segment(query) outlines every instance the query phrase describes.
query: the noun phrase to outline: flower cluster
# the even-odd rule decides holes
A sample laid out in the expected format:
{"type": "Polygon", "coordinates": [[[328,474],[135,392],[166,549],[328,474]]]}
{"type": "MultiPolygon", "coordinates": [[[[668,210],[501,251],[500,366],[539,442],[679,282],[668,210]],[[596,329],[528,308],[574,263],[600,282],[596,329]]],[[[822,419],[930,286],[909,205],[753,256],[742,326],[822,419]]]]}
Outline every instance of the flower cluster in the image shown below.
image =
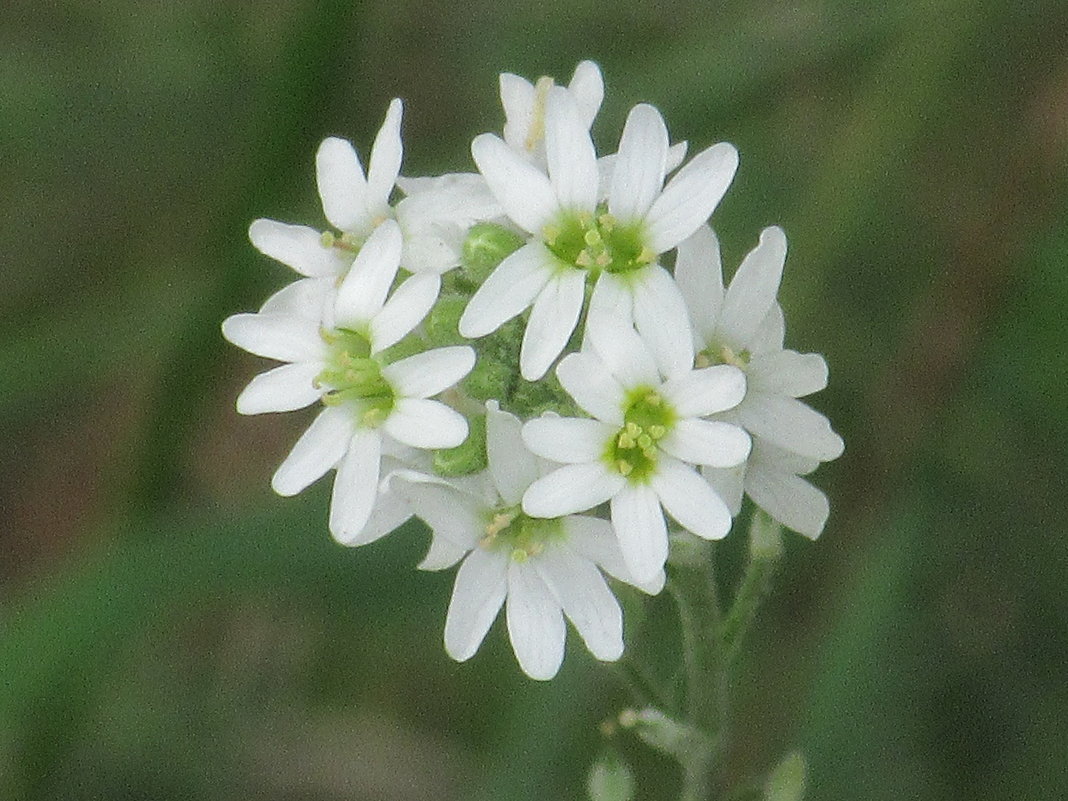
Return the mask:
{"type": "Polygon", "coordinates": [[[814,539],[829,514],[825,496],[800,477],[842,453],[842,442],[822,416],[797,399],[825,387],[828,372],[822,356],[783,349],[783,315],[776,299],[787,248],[782,230],[768,227],[725,289],[716,237],[708,223],[738,169],[737,151],[727,143],[715,144],[686,161],[686,143],[672,146],[660,111],[642,103],[629,112],[615,153],[599,157],[589,132],[605,92],[598,66],[583,61],[568,86],[501,75],[504,135],[480,134],[470,148],[478,172],[402,179],[401,101],[392,101],[364,169],[351,143],[328,137],[315,157],[326,231],[264,219],[251,223],[250,237],[255,247],[303,276],[270,297],[258,312],[233,315],[223,323],[224,337],[247,351],[286,363],[255,377],[236,401],[240,413],[282,412],[319,404],[322,408],[273,476],[272,487],[282,495],[295,494],[334,469],[329,528],[338,542],[368,544],[417,515],[434,534],[423,569],[444,569],[460,563],[445,626],[445,649],[459,661],[473,656],[503,605],[510,638],[523,671],[538,680],[555,676],[563,656],[566,616],[597,659],[614,660],[623,652],[622,613],[605,575],[653,594],[662,588],[672,526],[712,541],[726,536],[745,496],[786,526],[814,539]]]}

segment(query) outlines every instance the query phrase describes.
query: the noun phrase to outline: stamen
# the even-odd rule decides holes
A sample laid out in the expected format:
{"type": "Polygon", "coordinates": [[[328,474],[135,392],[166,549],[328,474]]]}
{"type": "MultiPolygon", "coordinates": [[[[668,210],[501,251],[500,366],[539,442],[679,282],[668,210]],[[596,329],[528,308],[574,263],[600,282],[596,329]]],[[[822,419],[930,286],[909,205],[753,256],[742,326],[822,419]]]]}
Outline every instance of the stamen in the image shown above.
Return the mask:
{"type": "Polygon", "coordinates": [[[530,125],[524,145],[528,151],[533,151],[544,136],[545,110],[548,95],[555,82],[551,77],[543,76],[535,83],[535,93],[530,125]]]}
{"type": "Polygon", "coordinates": [[[323,247],[328,249],[334,247],[336,239],[335,235],[330,231],[323,231],[320,237],[320,242],[323,247]]]}

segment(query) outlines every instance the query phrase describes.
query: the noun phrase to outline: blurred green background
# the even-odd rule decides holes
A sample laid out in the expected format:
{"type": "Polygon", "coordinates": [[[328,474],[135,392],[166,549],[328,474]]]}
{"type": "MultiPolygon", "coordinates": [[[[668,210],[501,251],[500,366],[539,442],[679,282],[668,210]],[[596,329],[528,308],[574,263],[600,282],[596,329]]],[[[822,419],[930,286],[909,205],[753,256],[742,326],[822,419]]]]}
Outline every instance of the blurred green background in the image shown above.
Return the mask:
{"type": "MultiPolygon", "coordinates": [[[[324,135],[345,135],[365,153],[392,96],[405,98],[406,174],[469,169],[468,140],[503,123],[495,91],[498,71],[566,78],[582,57],[601,63],[609,92],[594,134],[610,149],[629,105],[649,100],[695,149],[725,139],[739,146],[742,168],[714,219],[731,270],[767,224],[782,223],[792,243],[782,294],[790,346],[827,355],[832,385],[812,401],[847,439],[847,454],[815,475],[832,500],[832,520],[816,545],[794,538],[737,680],[739,701],[729,774],[762,773],[793,747],[809,760],[809,800],[1068,798],[1068,541],[1065,522],[1068,418],[1068,12],[1062,0],[865,2],[485,2],[155,2],[7,0],[0,9],[0,714],[0,799],[387,799],[578,799],[600,739],[595,726],[624,701],[617,683],[573,641],[560,677],[542,685],[521,676],[499,624],[470,664],[453,664],[439,643],[452,576],[412,571],[428,540],[417,527],[355,552],[332,544],[326,529],[327,487],[282,500],[268,490],[271,473],[309,418],[298,414],[239,419],[232,402],[262,363],[221,341],[218,324],[228,314],[252,308],[290,277],[248,245],[245,228],[257,216],[321,225],[311,162],[324,135]]],[[[635,749],[642,799],[671,798],[671,767],[635,749]]]]}

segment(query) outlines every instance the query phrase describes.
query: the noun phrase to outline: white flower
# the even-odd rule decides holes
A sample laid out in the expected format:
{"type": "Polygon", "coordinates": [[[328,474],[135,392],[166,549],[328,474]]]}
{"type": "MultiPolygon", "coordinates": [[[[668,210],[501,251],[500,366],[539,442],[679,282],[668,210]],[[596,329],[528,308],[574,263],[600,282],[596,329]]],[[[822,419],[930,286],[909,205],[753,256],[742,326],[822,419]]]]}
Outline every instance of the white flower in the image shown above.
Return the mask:
{"type": "MultiPolygon", "coordinates": [[[[515,152],[532,161],[543,164],[545,160],[545,124],[546,104],[550,90],[555,86],[552,78],[544,76],[534,84],[519,76],[509,73],[502,73],[499,78],[500,98],[506,117],[503,133],[504,140],[515,152]]],[[[589,130],[600,108],[604,94],[603,80],[599,67],[592,61],[583,61],[577,65],[567,91],[572,95],[586,130],[589,130]]]]}
{"type": "Polygon", "coordinates": [[[824,495],[797,476],[811,472],[821,462],[836,459],[845,446],[825,417],[797,399],[825,388],[828,374],[825,360],[818,354],[803,354],[783,348],[784,321],[776,299],[786,255],[787,242],[782,230],[774,226],[763,231],[758,245],[747,255],[725,291],[718,242],[712,230],[704,226],[679,247],[676,277],[688,306],[696,335],[699,362],[733,364],[747,373],[748,391],[742,403],[722,417],[744,427],[754,438],[753,454],[740,475],[734,478],[735,491],[729,491],[729,476],[708,470],[709,477],[731,497],[736,512],[741,500],[738,478],[754,501],[786,526],[814,539],[821,532],[829,510],[824,495]]]}
{"type": "Polygon", "coordinates": [[[559,87],[551,87],[545,107],[545,138],[548,175],[515,153],[507,144],[492,134],[479,135],[472,144],[473,158],[510,219],[530,236],[526,244],[503,260],[472,298],[460,320],[460,333],[469,338],[482,337],[532,305],[521,349],[520,366],[523,377],[535,381],[547,371],[573,333],[583,307],[587,273],[597,277],[589,317],[616,316],[635,323],[640,333],[652,342],[659,339],[652,323],[666,317],[685,319],[685,307],[669,274],[656,263],[658,255],[673,248],[707,220],[729,185],[737,165],[737,152],[726,142],[711,147],[696,156],[663,187],[668,161],[668,134],[660,113],[649,105],[638,105],[629,114],[612,171],[606,204],[602,204],[601,178],[593,143],[573,94],[559,87]]]}
{"type": "MultiPolygon", "coordinates": [[[[487,440],[488,470],[477,476],[449,481],[409,472],[396,474],[391,481],[398,492],[407,496],[415,512],[434,530],[431,548],[421,568],[442,570],[463,558],[455,583],[445,625],[445,649],[455,660],[464,661],[474,655],[504,603],[510,640],[521,667],[530,677],[544,681],[555,675],[563,658],[565,639],[564,616],[571,621],[593,655],[608,662],[619,658],[623,650],[621,609],[600,571],[635,584],[625,567],[608,523],[601,519],[576,515],[550,519],[531,519],[519,508],[523,491],[544,472],[544,464],[525,449],[520,434],[520,420],[489,402],[487,406],[487,440]]],[[[659,592],[664,580],[662,572],[642,586],[646,591],[659,592]]]]}
{"type": "MultiPolygon", "coordinates": [[[[402,456],[402,446],[418,449],[448,448],[460,444],[467,435],[467,423],[458,412],[431,398],[454,384],[469,372],[476,360],[472,348],[464,346],[438,348],[390,362],[386,350],[410,333],[429,311],[437,296],[437,275],[413,275],[388,294],[397,273],[402,245],[397,223],[388,220],[375,229],[361,248],[339,290],[324,326],[306,316],[276,311],[233,315],[222,324],[227,340],[255,354],[289,363],[255,377],[237,399],[238,412],[248,414],[294,410],[321,400],[325,406],[275,473],[271,485],[281,495],[297,494],[332,468],[336,468],[329,529],[341,543],[360,544],[385,533],[380,526],[367,527],[378,497],[383,455],[402,456]]],[[[381,514],[392,520],[404,511],[391,508],[389,501],[381,514]]]]}
{"type": "Polygon", "coordinates": [[[729,364],[694,370],[692,342],[677,335],[688,328],[678,319],[664,318],[659,324],[677,331],[664,339],[675,344],[672,349],[650,350],[631,327],[605,321],[587,328],[590,348],[564,358],[556,370],[561,383],[578,405],[595,419],[541,417],[525,424],[522,438],[534,453],[565,465],[532,484],[523,497],[523,511],[534,517],[553,517],[590,509],[606,501],[627,567],[638,580],[648,579],[663,567],[669,548],[663,509],[692,533],[709,540],[726,536],[732,522],[728,508],[692,465],[728,467],[742,463],[750,452],[750,437],[741,429],[728,423],[699,419],[737,405],[745,393],[745,376],[729,364]]]}

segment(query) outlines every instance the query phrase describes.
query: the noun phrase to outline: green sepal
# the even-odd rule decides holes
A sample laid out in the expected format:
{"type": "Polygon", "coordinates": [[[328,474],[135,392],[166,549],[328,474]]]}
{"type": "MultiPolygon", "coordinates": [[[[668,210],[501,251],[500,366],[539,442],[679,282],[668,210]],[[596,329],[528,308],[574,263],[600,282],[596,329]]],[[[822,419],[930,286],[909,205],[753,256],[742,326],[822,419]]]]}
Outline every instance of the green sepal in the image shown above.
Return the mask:
{"type": "Polygon", "coordinates": [[[524,238],[517,233],[496,223],[483,222],[470,227],[462,247],[461,269],[465,277],[475,286],[481,285],[489,275],[506,257],[520,248],[524,242],[524,238]]]}
{"type": "Polygon", "coordinates": [[[434,472],[442,476],[457,476],[470,474],[485,469],[487,465],[486,446],[486,418],[484,414],[468,419],[469,430],[468,437],[459,445],[452,448],[436,450],[433,457],[434,472]]]}

